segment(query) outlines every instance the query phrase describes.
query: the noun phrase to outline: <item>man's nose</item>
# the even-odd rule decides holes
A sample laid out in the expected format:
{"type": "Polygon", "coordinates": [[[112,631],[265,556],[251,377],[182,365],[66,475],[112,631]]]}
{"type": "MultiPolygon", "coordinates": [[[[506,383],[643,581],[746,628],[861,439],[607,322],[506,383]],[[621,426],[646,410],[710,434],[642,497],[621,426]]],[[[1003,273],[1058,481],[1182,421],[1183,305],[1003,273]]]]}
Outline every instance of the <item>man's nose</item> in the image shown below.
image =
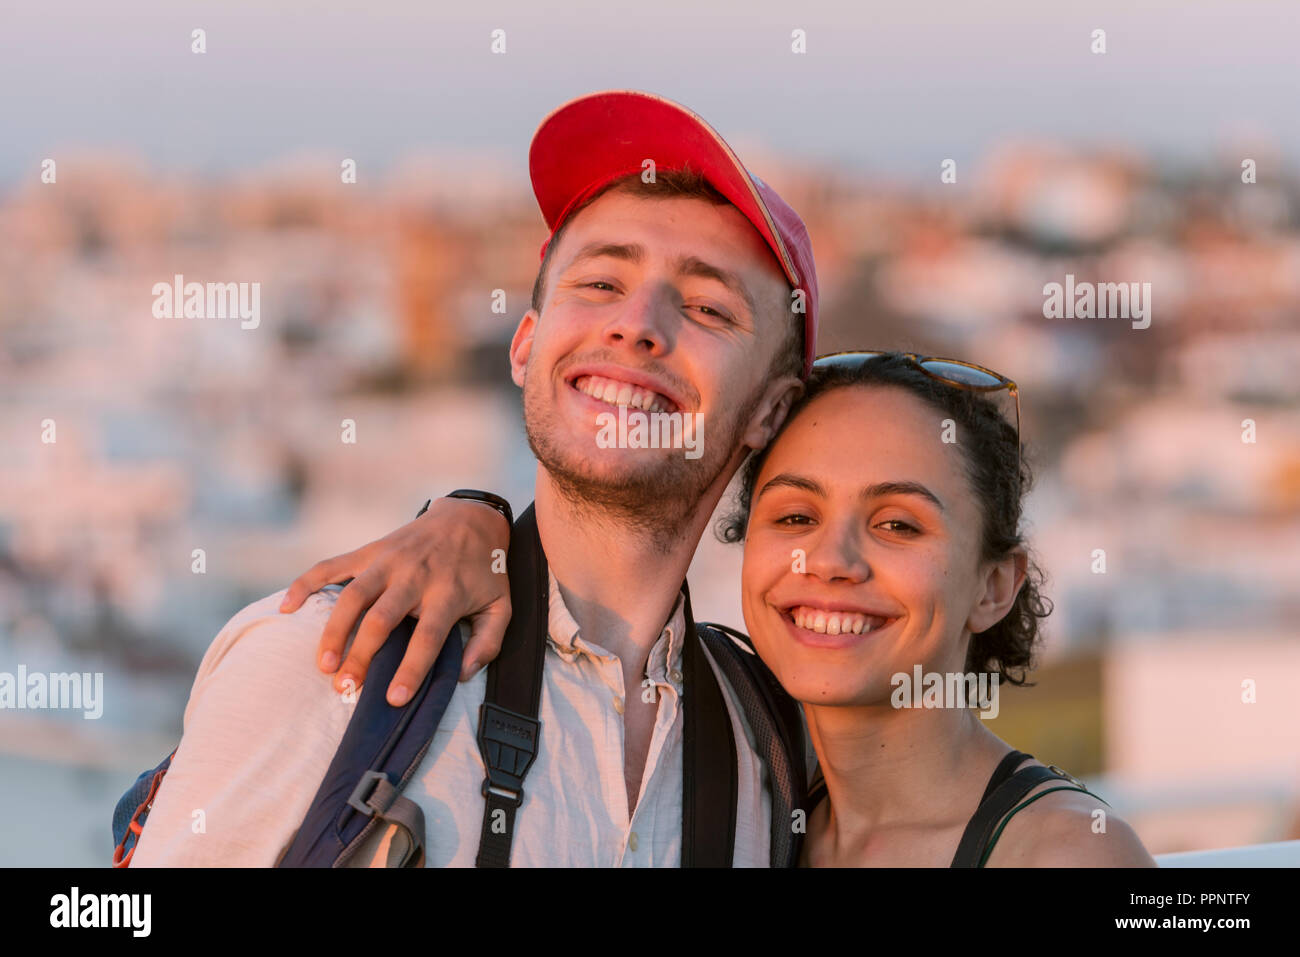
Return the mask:
{"type": "Polygon", "coordinates": [[[623,345],[652,356],[660,356],[671,349],[674,334],[673,330],[677,314],[676,293],[665,284],[645,283],[622,301],[606,322],[602,332],[605,342],[610,345],[623,345]]]}

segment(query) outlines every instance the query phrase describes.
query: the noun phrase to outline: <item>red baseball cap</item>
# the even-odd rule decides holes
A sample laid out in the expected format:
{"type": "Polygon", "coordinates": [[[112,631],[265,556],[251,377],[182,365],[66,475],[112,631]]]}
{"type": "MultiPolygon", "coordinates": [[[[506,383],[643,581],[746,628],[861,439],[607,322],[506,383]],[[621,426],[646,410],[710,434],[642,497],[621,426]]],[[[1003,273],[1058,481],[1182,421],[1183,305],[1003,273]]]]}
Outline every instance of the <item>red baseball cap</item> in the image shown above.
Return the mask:
{"type": "Polygon", "coordinates": [[[530,175],[538,203],[551,234],[541,246],[542,257],[555,232],[582,202],[616,178],[642,171],[644,160],[651,159],[658,170],[678,170],[689,164],[750,220],[772,251],[791,285],[804,292],[805,379],[810,371],[815,351],[818,293],[814,259],[807,228],[796,212],[769,186],[747,170],[722,137],[695,113],[668,99],[641,91],[619,90],[589,94],[562,105],[545,118],[534,135],[530,150],[530,175]]]}

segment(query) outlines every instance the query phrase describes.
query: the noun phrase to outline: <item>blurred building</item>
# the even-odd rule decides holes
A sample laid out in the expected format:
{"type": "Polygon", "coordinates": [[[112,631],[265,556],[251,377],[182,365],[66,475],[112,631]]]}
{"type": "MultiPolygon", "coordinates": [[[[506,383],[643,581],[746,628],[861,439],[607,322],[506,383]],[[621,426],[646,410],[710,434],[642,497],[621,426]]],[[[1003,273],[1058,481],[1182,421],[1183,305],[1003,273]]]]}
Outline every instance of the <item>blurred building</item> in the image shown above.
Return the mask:
{"type": "MultiPolygon", "coordinates": [[[[316,560],[358,546],[407,520],[425,499],[460,484],[501,489],[524,503],[533,469],[504,352],[529,299],[545,231],[525,183],[512,181],[491,158],[416,158],[385,176],[342,185],[335,161],[306,156],[226,181],[193,181],[141,168],[122,156],[88,155],[61,160],[58,187],[27,183],[0,197],[0,364],[0,662],[23,659],[110,670],[121,704],[91,729],[53,715],[0,742],[0,761],[34,761],[31,742],[51,733],[82,772],[132,769],[178,719],[197,661],[218,627],[244,603],[276,590],[316,560]],[[180,273],[187,281],[260,282],[261,323],[246,330],[234,319],[155,318],[151,287],[180,273]],[[46,420],[55,422],[58,442],[42,443],[46,420]]],[[[1057,610],[1049,620],[1045,662],[1095,677],[1056,683],[1067,760],[1090,762],[1134,809],[1141,833],[1156,853],[1230,837],[1267,841],[1294,827],[1300,748],[1295,738],[1293,642],[1300,596],[1300,243],[1298,183],[1249,186],[1186,170],[1166,174],[1142,157],[1027,143],[1002,149],[957,184],[872,181],[759,154],[752,162],[805,216],[816,248],[824,309],[820,350],[900,347],[984,363],[1021,383],[1025,436],[1039,470],[1029,518],[1057,610]],[[1044,319],[1043,286],[1069,273],[1084,281],[1151,282],[1154,321],[1143,331],[1122,321],[1044,319]],[[1238,704],[1241,678],[1261,675],[1259,707],[1238,704]]],[[[696,562],[702,618],[742,625],[735,588],[740,552],[707,543],[696,562]]]]}

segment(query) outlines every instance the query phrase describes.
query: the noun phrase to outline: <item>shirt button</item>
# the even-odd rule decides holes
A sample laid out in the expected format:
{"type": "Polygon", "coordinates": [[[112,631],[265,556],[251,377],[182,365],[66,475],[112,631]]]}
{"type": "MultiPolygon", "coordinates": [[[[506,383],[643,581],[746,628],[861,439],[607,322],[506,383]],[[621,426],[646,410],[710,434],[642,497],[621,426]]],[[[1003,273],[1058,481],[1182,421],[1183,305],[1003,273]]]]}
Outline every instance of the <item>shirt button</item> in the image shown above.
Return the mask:
{"type": "Polygon", "coordinates": [[[672,681],[676,683],[680,683],[684,677],[681,671],[676,669],[671,671],[669,676],[672,681]]]}
{"type": "Polygon", "coordinates": [[[617,713],[623,714],[625,710],[623,697],[615,696],[613,700],[614,707],[617,713]]]}
{"type": "Polygon", "coordinates": [[[627,845],[629,850],[635,852],[638,848],[638,835],[634,831],[629,834],[627,845]]]}

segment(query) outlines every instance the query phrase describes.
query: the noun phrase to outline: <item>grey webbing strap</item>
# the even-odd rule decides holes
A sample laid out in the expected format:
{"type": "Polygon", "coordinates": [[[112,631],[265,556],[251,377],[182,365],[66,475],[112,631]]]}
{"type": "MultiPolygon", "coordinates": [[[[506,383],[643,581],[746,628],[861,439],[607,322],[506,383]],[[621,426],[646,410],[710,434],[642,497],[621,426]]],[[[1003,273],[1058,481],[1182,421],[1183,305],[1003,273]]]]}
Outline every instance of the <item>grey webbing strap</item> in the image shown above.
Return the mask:
{"type": "Polygon", "coordinates": [[[407,849],[399,863],[393,866],[422,868],[424,859],[424,847],[425,823],[422,810],[416,803],[401,795],[384,774],[373,778],[375,784],[369,795],[362,802],[371,813],[373,819],[394,825],[403,831],[407,839],[407,849]]]}

